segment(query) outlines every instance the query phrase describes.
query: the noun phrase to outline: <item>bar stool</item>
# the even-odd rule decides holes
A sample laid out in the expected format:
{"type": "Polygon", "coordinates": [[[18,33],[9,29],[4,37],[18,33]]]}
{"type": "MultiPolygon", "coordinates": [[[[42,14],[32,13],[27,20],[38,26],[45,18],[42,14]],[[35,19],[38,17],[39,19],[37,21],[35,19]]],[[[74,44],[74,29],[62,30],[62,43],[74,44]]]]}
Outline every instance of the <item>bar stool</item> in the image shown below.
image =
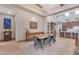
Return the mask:
{"type": "Polygon", "coordinates": [[[68,38],[68,33],[66,31],[66,38],[68,38]]]}
{"type": "Polygon", "coordinates": [[[76,33],[76,38],[74,39],[77,39],[78,33],[76,33]]]}
{"type": "Polygon", "coordinates": [[[74,39],[77,39],[77,33],[74,33],[74,39]]]}
{"type": "Polygon", "coordinates": [[[67,34],[69,35],[68,38],[71,38],[70,32],[67,34]]]}
{"type": "Polygon", "coordinates": [[[66,38],[66,32],[64,32],[64,38],[66,38]]]}
{"type": "Polygon", "coordinates": [[[72,38],[72,32],[70,32],[70,38],[72,38]]]}
{"type": "Polygon", "coordinates": [[[60,37],[62,37],[62,32],[60,32],[60,37]]]}
{"type": "Polygon", "coordinates": [[[62,37],[64,37],[64,32],[62,32],[62,37]]]}
{"type": "Polygon", "coordinates": [[[74,39],[74,32],[72,32],[72,39],[74,39]]]}

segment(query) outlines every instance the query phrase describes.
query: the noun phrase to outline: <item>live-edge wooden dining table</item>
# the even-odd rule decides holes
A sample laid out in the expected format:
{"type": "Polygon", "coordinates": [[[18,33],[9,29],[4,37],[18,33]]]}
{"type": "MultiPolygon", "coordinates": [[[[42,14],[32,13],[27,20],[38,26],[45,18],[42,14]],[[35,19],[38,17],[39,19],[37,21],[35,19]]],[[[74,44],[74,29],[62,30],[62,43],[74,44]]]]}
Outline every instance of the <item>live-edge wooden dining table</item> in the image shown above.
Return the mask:
{"type": "Polygon", "coordinates": [[[52,37],[53,35],[54,37],[54,34],[39,34],[41,35],[34,35],[39,38],[37,39],[40,39],[42,42],[42,47],[44,50],[44,46],[43,41],[47,39],[49,35],[52,37]]]}

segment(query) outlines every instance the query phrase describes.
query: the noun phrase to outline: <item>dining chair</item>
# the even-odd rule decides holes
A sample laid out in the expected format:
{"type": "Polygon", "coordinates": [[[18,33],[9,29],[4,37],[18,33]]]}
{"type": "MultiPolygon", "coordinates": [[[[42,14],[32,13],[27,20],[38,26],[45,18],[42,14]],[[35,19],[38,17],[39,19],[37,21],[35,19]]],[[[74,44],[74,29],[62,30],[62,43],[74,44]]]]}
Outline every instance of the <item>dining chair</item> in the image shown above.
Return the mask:
{"type": "Polygon", "coordinates": [[[43,44],[46,45],[48,45],[48,43],[50,47],[51,44],[50,43],[52,42],[52,39],[50,35],[49,35],[46,40],[44,40],[43,44]]]}
{"type": "Polygon", "coordinates": [[[38,39],[36,36],[33,36],[34,46],[34,48],[38,49],[39,47],[43,47],[41,46],[42,42],[39,40],[38,39]]]}
{"type": "Polygon", "coordinates": [[[54,44],[56,41],[55,37],[56,38],[55,34],[54,36],[51,36],[51,38],[50,42],[54,41],[53,42],[54,44]]]}

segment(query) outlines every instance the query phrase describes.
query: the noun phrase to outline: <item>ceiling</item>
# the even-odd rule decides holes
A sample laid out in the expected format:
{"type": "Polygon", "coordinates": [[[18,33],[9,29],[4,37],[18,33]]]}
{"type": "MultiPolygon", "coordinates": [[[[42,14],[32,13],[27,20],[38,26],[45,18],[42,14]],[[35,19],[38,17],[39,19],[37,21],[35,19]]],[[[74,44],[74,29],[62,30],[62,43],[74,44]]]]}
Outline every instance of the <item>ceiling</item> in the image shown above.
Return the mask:
{"type": "Polygon", "coordinates": [[[79,7],[79,5],[77,4],[42,4],[43,8],[45,14],[48,15],[60,13],[62,12],[71,10],[76,8],[79,7]]]}
{"type": "Polygon", "coordinates": [[[50,15],[48,14],[52,13],[53,8],[54,9],[63,7],[64,5],[63,3],[63,6],[62,6],[59,4],[32,4],[34,5],[30,4],[19,4],[20,6],[30,10],[36,12],[34,13],[38,13],[43,16],[50,15]]]}
{"type": "MultiPolygon", "coordinates": [[[[39,15],[41,15],[41,16],[50,16],[50,15],[53,15],[79,7],[79,4],[15,4],[15,5],[14,4],[12,5],[12,4],[6,4],[6,5],[4,5],[5,8],[6,6],[9,7],[10,6],[10,7],[20,8],[20,9],[25,9],[25,10],[28,10],[39,15]],[[8,5],[8,6],[7,5],[8,5]]],[[[0,6],[1,6],[1,5],[0,6]]],[[[2,6],[3,6],[3,5],[2,6]]]]}
{"type": "Polygon", "coordinates": [[[51,10],[60,6],[60,4],[35,4],[37,7],[43,10],[45,11],[43,12],[49,13],[50,11],[51,10]]]}
{"type": "Polygon", "coordinates": [[[0,4],[0,8],[1,10],[0,10],[0,13],[4,13],[5,10],[5,13],[7,13],[12,15],[15,15],[16,14],[16,10],[13,10],[11,7],[16,8],[26,11],[28,10],[29,12],[32,12],[37,14],[41,16],[49,16],[49,18],[52,18],[52,19],[54,22],[62,21],[62,22],[67,22],[67,21],[75,21],[75,20],[79,20],[79,12],[77,12],[78,14],[77,15],[74,13],[74,11],[79,11],[79,4],[65,4],[61,6],[60,4],[15,4],[15,5],[14,4],[13,5],[11,4],[2,5],[0,4]],[[65,16],[65,14],[68,15],[68,14],[66,14],[67,13],[71,14],[68,17],[67,16],[65,16]],[[57,17],[59,20],[55,20],[55,17],[57,17]],[[6,7],[6,9],[5,8],[1,8],[1,7],[6,7]],[[7,9],[7,8],[10,8],[10,9],[7,9]],[[64,18],[61,20],[61,18],[64,18]],[[8,11],[10,11],[9,13],[8,11]],[[60,18],[60,16],[62,17],[60,18]],[[68,20],[69,18],[70,20],[68,20]],[[76,19],[73,19],[76,18],[76,19]],[[2,9],[4,9],[2,10],[2,9]],[[12,10],[11,10],[12,9],[12,10]],[[51,16],[51,17],[50,16],[51,16]]]}
{"type": "Polygon", "coordinates": [[[60,5],[58,4],[35,4],[36,6],[42,9],[46,10],[50,10],[57,7],[58,6],[60,5]]]}
{"type": "MultiPolygon", "coordinates": [[[[32,8],[29,8],[34,10],[36,10],[34,11],[35,13],[36,11],[40,13],[40,15],[47,16],[52,14],[55,14],[60,12],[67,11],[71,9],[72,9],[78,6],[79,7],[79,5],[78,4],[34,4],[34,5],[30,5],[32,8]],[[34,9],[33,9],[34,8],[34,9]]],[[[27,6],[27,4],[24,5],[23,6],[27,6]]]]}

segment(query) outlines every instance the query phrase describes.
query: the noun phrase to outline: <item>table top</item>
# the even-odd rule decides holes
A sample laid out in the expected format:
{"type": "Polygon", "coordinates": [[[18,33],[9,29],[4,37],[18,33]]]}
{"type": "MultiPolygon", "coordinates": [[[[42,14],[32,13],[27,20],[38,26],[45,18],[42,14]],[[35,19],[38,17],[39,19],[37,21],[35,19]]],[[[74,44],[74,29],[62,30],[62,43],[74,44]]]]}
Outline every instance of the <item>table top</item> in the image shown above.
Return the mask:
{"type": "Polygon", "coordinates": [[[48,37],[49,35],[54,36],[54,34],[41,34],[39,35],[34,35],[36,36],[40,39],[44,39],[48,37]]]}

